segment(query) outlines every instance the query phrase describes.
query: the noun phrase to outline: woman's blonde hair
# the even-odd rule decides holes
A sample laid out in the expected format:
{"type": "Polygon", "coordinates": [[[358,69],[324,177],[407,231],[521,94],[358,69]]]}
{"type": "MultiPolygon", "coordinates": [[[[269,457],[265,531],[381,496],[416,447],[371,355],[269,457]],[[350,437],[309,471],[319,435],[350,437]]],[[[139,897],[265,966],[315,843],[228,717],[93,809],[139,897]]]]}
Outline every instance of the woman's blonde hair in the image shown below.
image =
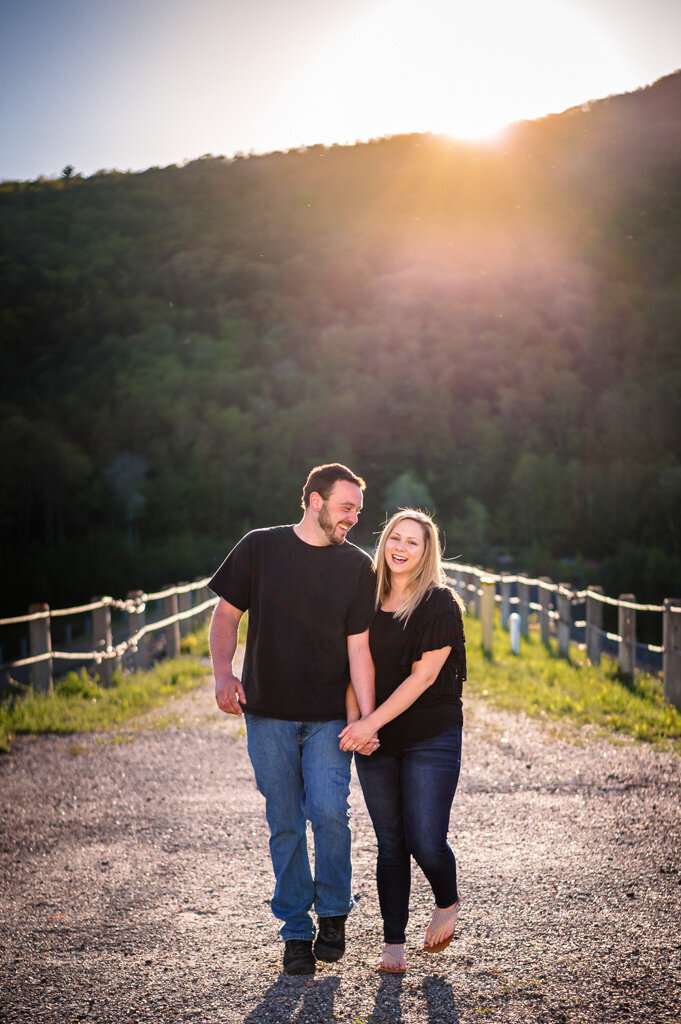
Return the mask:
{"type": "MultiPolygon", "coordinates": [[[[420,510],[408,509],[400,509],[388,521],[384,527],[379,540],[374,559],[377,576],[377,592],[376,603],[379,608],[390,592],[392,583],[392,573],[384,558],[387,541],[394,529],[404,520],[413,520],[421,526],[425,545],[423,554],[408,583],[403,601],[393,613],[395,618],[405,623],[430,589],[435,586],[441,586],[445,581],[445,575],[442,566],[442,552],[438,529],[430,516],[420,510]]],[[[458,595],[454,592],[455,599],[459,600],[458,595]]]]}

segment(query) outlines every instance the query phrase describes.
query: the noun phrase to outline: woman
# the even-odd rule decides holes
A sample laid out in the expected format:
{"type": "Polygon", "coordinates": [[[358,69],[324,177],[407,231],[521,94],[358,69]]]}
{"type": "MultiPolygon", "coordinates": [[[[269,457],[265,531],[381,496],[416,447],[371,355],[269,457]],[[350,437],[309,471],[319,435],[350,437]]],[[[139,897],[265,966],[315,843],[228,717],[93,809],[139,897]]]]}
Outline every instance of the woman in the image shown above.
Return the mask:
{"type": "Polygon", "coordinates": [[[461,602],[451,589],[444,586],[438,530],[430,517],[420,511],[401,510],[390,519],[381,535],[376,555],[377,609],[370,631],[370,647],[376,670],[376,711],[348,725],[340,734],[342,750],[362,750],[378,730],[379,750],[370,756],[356,756],[356,768],[377,838],[377,881],[385,944],[379,967],[386,973],[401,973],[406,970],[405,947],[411,876],[410,855],[418,862],[432,888],[436,903],[425,937],[424,950],[435,953],[447,947],[453,938],[459,907],[455,857],[447,842],[449,815],[459,776],[462,732],[462,684],[467,676],[461,602]]]}

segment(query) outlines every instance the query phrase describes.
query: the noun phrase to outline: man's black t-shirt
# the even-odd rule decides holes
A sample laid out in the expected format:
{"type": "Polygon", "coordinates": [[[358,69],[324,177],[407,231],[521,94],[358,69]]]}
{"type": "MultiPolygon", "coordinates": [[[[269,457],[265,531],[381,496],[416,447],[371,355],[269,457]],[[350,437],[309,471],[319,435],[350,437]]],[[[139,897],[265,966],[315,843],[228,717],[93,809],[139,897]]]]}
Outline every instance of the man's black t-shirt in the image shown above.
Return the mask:
{"type": "Polygon", "coordinates": [[[369,626],[375,609],[375,577],[369,556],[347,541],[340,545],[312,546],[299,539],[291,525],[251,531],[234,548],[209,582],[210,589],[234,606],[249,613],[246,648],[242,680],[246,696],[245,710],[253,714],[294,721],[328,721],[345,717],[345,693],[350,680],[346,636],[364,632],[369,626]]]}
{"type": "Polygon", "coordinates": [[[430,589],[405,624],[395,618],[392,612],[376,611],[370,630],[370,647],[376,674],[376,707],[384,702],[411,673],[413,663],[418,662],[427,651],[451,647],[451,651],[435,681],[410,707],[379,730],[380,752],[397,753],[412,743],[435,736],[453,726],[462,724],[462,687],[466,677],[465,637],[460,607],[449,588],[442,586],[430,589]]]}

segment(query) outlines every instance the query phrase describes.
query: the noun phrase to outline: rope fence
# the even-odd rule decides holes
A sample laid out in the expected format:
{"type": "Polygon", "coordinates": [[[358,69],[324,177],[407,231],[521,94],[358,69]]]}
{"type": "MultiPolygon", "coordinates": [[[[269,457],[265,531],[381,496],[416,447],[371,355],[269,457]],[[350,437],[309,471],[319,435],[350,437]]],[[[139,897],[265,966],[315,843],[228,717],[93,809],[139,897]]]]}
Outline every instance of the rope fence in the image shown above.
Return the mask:
{"type": "Polygon", "coordinates": [[[482,620],[483,648],[490,654],[493,648],[494,606],[500,605],[501,628],[510,632],[512,650],[518,654],[520,636],[529,636],[530,617],[534,616],[538,622],[542,642],[548,644],[552,637],[557,638],[559,654],[567,656],[571,642],[585,651],[591,664],[600,664],[606,641],[616,648],[616,658],[621,676],[633,680],[640,665],[640,654],[662,656],[664,700],[681,710],[681,599],[666,599],[662,605],[637,603],[633,594],[622,594],[618,599],[605,595],[600,587],[592,586],[580,591],[572,589],[568,584],[554,582],[547,577],[533,578],[520,574],[496,574],[475,566],[448,561],[443,564],[449,580],[463,599],[471,613],[482,620]],[[638,612],[661,614],[662,644],[643,643],[636,638],[636,616],[638,612]],[[603,628],[603,610],[605,606],[617,608],[617,633],[603,628]],[[585,606],[585,616],[576,616],[575,609],[585,606]]]}
{"type": "MultiPolygon", "coordinates": [[[[621,675],[633,679],[640,665],[639,652],[661,656],[665,700],[681,710],[681,599],[668,599],[661,605],[637,603],[633,594],[624,594],[616,599],[605,595],[600,587],[593,586],[580,591],[546,577],[534,578],[519,574],[494,574],[476,566],[450,561],[444,563],[449,578],[473,614],[482,619],[483,648],[491,653],[493,645],[494,609],[498,603],[502,628],[510,632],[512,648],[518,654],[520,636],[529,636],[531,615],[538,623],[542,642],[548,644],[552,637],[557,638],[559,653],[567,657],[571,642],[586,651],[590,664],[599,665],[606,641],[616,647],[616,657],[621,675]],[[662,615],[662,644],[643,644],[636,638],[636,616],[638,612],[662,615]],[[617,633],[603,628],[603,607],[617,607],[618,620],[617,633]],[[584,618],[574,612],[584,604],[586,611],[584,618]]],[[[0,626],[28,625],[28,649],[17,659],[0,664],[0,673],[29,668],[35,690],[50,691],[53,686],[55,662],[95,663],[104,684],[110,683],[114,672],[120,669],[125,658],[137,669],[147,668],[151,659],[148,638],[162,632],[162,647],[170,658],[179,655],[181,638],[192,618],[206,614],[219,600],[207,589],[208,577],[192,583],[181,583],[153,593],[130,591],[124,600],[106,596],[89,603],[65,609],[50,609],[46,604],[31,605],[26,615],[0,619],[0,626]],[[80,650],[53,650],[51,620],[90,614],[92,623],[92,648],[80,650]],[[112,628],[112,610],[127,617],[127,634],[114,644],[112,628]],[[161,617],[147,623],[147,608],[156,601],[161,603],[161,617]]]]}
{"type": "Polygon", "coordinates": [[[106,596],[86,604],[63,609],[51,609],[46,605],[32,605],[27,615],[0,619],[0,627],[27,624],[28,632],[28,655],[0,664],[0,673],[9,673],[17,669],[31,668],[33,686],[37,691],[50,692],[53,687],[55,662],[95,663],[104,685],[110,684],[115,671],[120,670],[126,657],[135,669],[147,669],[151,660],[148,639],[154,633],[163,633],[161,646],[168,658],[179,656],[182,635],[187,633],[190,619],[206,615],[219,600],[207,587],[209,576],[193,583],[183,583],[152,593],[132,591],[122,600],[106,596]],[[80,650],[62,650],[52,648],[52,619],[76,617],[80,615],[91,615],[92,648],[80,650]],[[112,628],[112,610],[127,616],[126,636],[114,643],[112,628]],[[161,602],[161,618],[146,622],[148,607],[155,602],[161,602]]]}

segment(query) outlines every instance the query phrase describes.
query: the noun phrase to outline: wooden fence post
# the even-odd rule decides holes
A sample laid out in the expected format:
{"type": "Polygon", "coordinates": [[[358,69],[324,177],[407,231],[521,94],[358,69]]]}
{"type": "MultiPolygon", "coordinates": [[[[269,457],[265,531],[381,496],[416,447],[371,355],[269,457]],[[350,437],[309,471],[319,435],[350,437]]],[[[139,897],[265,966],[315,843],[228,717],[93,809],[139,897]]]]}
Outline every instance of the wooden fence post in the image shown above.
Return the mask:
{"type": "Polygon", "coordinates": [[[567,657],[569,653],[570,636],[572,619],[571,601],[570,596],[571,592],[568,584],[560,584],[557,593],[558,629],[558,645],[559,653],[567,657]]]}
{"type": "MultiPolygon", "coordinates": [[[[548,645],[550,641],[551,631],[550,604],[550,591],[541,585],[538,590],[541,609],[539,617],[540,623],[540,635],[542,644],[548,645]]],[[[540,583],[550,584],[551,580],[547,577],[540,577],[540,583]]]]}
{"type": "Polygon", "coordinates": [[[487,654],[491,656],[493,647],[493,628],[495,597],[495,580],[491,577],[481,577],[480,584],[482,589],[481,604],[482,634],[482,645],[483,651],[487,654]]]}
{"type": "Polygon", "coordinates": [[[194,604],[198,605],[203,603],[214,595],[210,588],[206,586],[197,589],[194,593],[194,604]]]}
{"type": "Polygon", "coordinates": [[[511,612],[511,582],[502,576],[501,583],[501,624],[503,629],[508,629],[509,623],[509,619],[511,612]]]}
{"type": "MultiPolygon", "coordinates": [[[[633,680],[635,676],[636,658],[636,610],[618,605],[618,634],[620,638],[618,642],[618,655],[619,669],[622,676],[633,680]]],[[[635,603],[635,594],[621,594],[618,600],[635,603]]]]}
{"type": "MultiPolygon", "coordinates": [[[[92,614],[93,645],[95,650],[105,653],[111,650],[113,642],[111,623],[111,611],[108,603],[94,609],[92,614]]],[[[120,657],[110,658],[104,657],[98,668],[101,679],[105,686],[111,686],[114,669],[120,669],[120,657]]],[[[96,602],[102,598],[94,598],[96,602]]]]}
{"type": "Polygon", "coordinates": [[[470,607],[470,593],[468,589],[469,581],[469,574],[462,570],[461,577],[461,587],[460,594],[467,612],[472,614],[472,610],[470,607]]]}
{"type": "Polygon", "coordinates": [[[457,570],[456,575],[456,588],[457,592],[461,598],[466,606],[465,574],[462,570],[457,570]]]}
{"type": "MultiPolygon", "coordinates": [[[[169,658],[175,658],[179,656],[180,650],[180,635],[179,622],[175,621],[164,627],[165,645],[166,656],[169,658]]],[[[177,593],[172,593],[162,599],[162,617],[163,619],[178,615],[178,597],[177,593]]]]}
{"type": "Polygon", "coordinates": [[[471,574],[471,582],[473,586],[472,598],[475,608],[475,616],[480,619],[481,616],[481,608],[482,598],[480,582],[480,578],[475,574],[471,574]]]}
{"type": "MultiPolygon", "coordinates": [[[[181,613],[189,611],[192,606],[193,591],[185,591],[178,594],[178,611],[181,613]]],[[[185,636],[192,631],[192,622],[191,618],[180,620],[179,627],[181,636],[185,636]]],[[[183,587],[188,585],[186,582],[179,585],[183,587]]]]}
{"type": "MultiPolygon", "coordinates": [[[[29,648],[31,657],[52,653],[51,637],[50,618],[48,614],[44,618],[36,619],[29,622],[29,648]]],[[[31,666],[33,677],[33,684],[36,691],[53,693],[53,661],[50,657],[31,666]]],[[[49,604],[37,603],[29,606],[29,614],[31,615],[42,612],[49,612],[49,604]]]]}
{"type": "Polygon", "coordinates": [[[681,611],[675,611],[671,609],[681,609],[681,599],[666,599],[664,603],[663,622],[663,644],[664,648],[663,663],[663,680],[664,700],[681,711],[681,611]]]}
{"type": "MultiPolygon", "coordinates": [[[[148,668],[149,664],[149,657],[147,639],[146,635],[138,641],[136,650],[133,656],[133,662],[136,670],[144,670],[148,668]]],[[[146,622],[146,604],[140,603],[138,610],[129,612],[129,632],[131,636],[145,626],[146,622]]],[[[145,592],[139,590],[128,592],[127,600],[141,602],[145,592]]]]}
{"type": "Polygon", "coordinates": [[[529,637],[530,592],[530,585],[525,582],[518,582],[518,595],[519,599],[518,610],[520,615],[521,631],[522,636],[529,637]]]}
{"type": "MultiPolygon", "coordinates": [[[[600,665],[603,641],[603,603],[594,596],[588,593],[586,600],[586,646],[587,656],[591,664],[595,666],[600,665]]],[[[587,589],[595,594],[603,594],[603,588],[599,586],[589,586],[587,589]]]]}
{"type": "Polygon", "coordinates": [[[465,572],[464,577],[464,585],[465,589],[464,600],[465,605],[468,612],[472,617],[476,617],[477,613],[477,609],[473,592],[473,580],[476,578],[469,572],[465,572]]]}

